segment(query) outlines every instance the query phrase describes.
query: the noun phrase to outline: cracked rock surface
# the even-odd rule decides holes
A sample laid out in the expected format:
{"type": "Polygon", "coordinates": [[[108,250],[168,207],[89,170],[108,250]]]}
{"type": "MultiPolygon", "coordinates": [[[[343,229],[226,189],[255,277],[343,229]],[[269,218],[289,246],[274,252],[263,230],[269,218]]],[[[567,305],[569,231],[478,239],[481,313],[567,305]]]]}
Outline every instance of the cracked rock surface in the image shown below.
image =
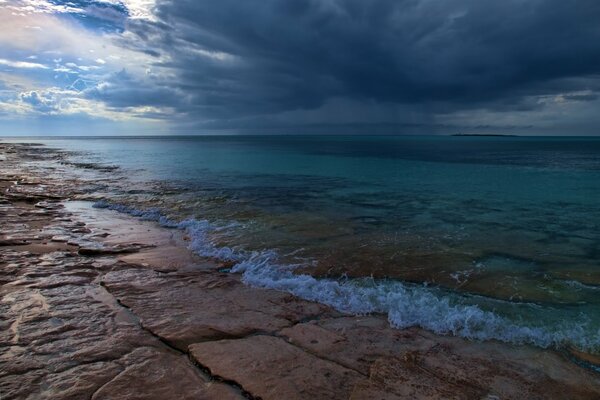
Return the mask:
{"type": "Polygon", "coordinates": [[[178,349],[186,351],[190,344],[227,338],[241,338],[257,333],[273,334],[282,329],[300,321],[321,316],[330,311],[325,306],[301,300],[285,293],[268,290],[253,289],[242,284],[237,276],[210,271],[162,274],[150,270],[131,269],[111,272],[103,277],[102,283],[123,305],[131,309],[142,321],[143,326],[178,349]]]}
{"type": "Polygon", "coordinates": [[[242,284],[239,275],[220,272],[219,260],[201,259],[187,250],[179,232],[108,210],[94,209],[87,203],[72,200],[84,195],[93,197],[96,184],[57,173],[64,168],[96,168],[92,165],[72,165],[62,153],[37,146],[0,143],[0,318],[0,399],[437,399],[600,399],[600,375],[575,363],[561,352],[490,342],[472,342],[453,337],[442,337],[416,328],[394,330],[382,316],[351,316],[282,292],[252,288],[242,284]]]}
{"type": "MultiPolygon", "coordinates": [[[[186,355],[169,347],[142,327],[137,317],[120,305],[100,283],[104,273],[136,267],[114,258],[120,251],[86,254],[76,242],[89,243],[91,239],[83,237],[91,232],[77,217],[66,211],[60,201],[76,193],[61,182],[41,183],[18,168],[19,159],[13,161],[14,170],[7,170],[11,165],[3,162],[0,178],[1,199],[0,212],[0,394],[1,400],[12,399],[224,399],[244,398],[238,388],[216,381],[193,365],[186,355]],[[57,232],[67,234],[57,238],[57,232]]],[[[145,246],[123,244],[118,250],[138,251],[145,246]]],[[[104,248],[103,243],[97,242],[98,248],[104,248]]],[[[17,147],[20,152],[28,149],[17,147]]]]}

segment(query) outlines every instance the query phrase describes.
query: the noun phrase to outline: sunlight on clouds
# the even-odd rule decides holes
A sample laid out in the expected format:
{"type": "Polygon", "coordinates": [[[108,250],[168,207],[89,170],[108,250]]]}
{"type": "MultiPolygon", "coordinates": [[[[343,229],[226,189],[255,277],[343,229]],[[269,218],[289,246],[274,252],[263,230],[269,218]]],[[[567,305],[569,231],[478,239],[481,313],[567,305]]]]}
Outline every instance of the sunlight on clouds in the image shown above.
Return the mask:
{"type": "Polygon", "coordinates": [[[16,16],[4,9],[0,9],[0,24],[3,28],[0,37],[0,49],[5,56],[8,51],[34,53],[38,58],[46,54],[52,54],[54,60],[67,59],[75,60],[82,59],[88,60],[87,65],[95,64],[97,59],[114,59],[113,56],[117,56],[121,61],[120,67],[140,72],[144,71],[144,65],[153,61],[152,57],[146,54],[124,48],[113,43],[119,37],[115,34],[99,32],[92,32],[71,21],[66,21],[54,15],[42,14],[34,14],[22,16],[16,16]],[[37,26],[41,29],[31,29],[30,26],[37,26]]]}
{"type": "Polygon", "coordinates": [[[75,13],[82,12],[82,9],[74,6],[70,3],[64,4],[56,4],[52,2],[44,0],[10,0],[5,7],[13,12],[13,15],[26,15],[34,13],[75,13]]]}
{"type": "MultiPolygon", "coordinates": [[[[4,6],[16,15],[26,15],[34,13],[38,13],[55,14],[59,13],[82,14],[86,13],[86,7],[78,6],[72,2],[64,2],[63,4],[46,0],[0,0],[0,4],[9,4],[4,6]]],[[[153,9],[157,1],[153,0],[96,0],[97,4],[105,4],[119,6],[126,6],[130,18],[137,19],[141,19],[154,20],[153,9]]],[[[88,3],[88,7],[92,5],[88,3]]]]}
{"type": "Polygon", "coordinates": [[[384,125],[400,129],[418,127],[418,132],[480,130],[528,129],[560,118],[578,123],[590,132],[597,129],[598,113],[593,110],[600,102],[600,83],[596,66],[600,51],[587,43],[598,43],[597,16],[563,4],[560,0],[545,0],[530,6],[533,11],[513,20],[514,11],[521,8],[522,0],[497,1],[493,17],[479,0],[415,1],[378,0],[372,3],[353,0],[306,1],[301,9],[290,5],[289,0],[269,0],[261,8],[250,2],[230,0],[0,0],[0,97],[2,122],[14,115],[42,116],[81,115],[109,120],[140,119],[163,122],[169,119],[174,127],[204,126],[207,121],[217,128],[228,129],[249,126],[279,126],[330,125],[342,133],[344,126],[384,125]],[[570,23],[559,29],[549,29],[557,11],[570,23]],[[486,25],[492,26],[503,18],[515,25],[510,29],[481,29],[486,25]],[[536,37],[544,37],[556,47],[541,46],[536,37]]]}
{"type": "Polygon", "coordinates": [[[93,118],[117,121],[154,120],[162,120],[173,111],[172,109],[152,106],[129,107],[124,110],[117,110],[107,106],[102,102],[87,98],[84,92],[70,89],[63,89],[57,87],[19,92],[12,100],[0,101],[0,114],[11,114],[12,118],[29,117],[33,115],[44,116],[64,116],[85,115],[93,118]]]}
{"type": "Polygon", "coordinates": [[[153,13],[153,9],[156,4],[156,0],[123,0],[122,2],[128,9],[132,18],[155,20],[153,13]]]}
{"type": "Polygon", "coordinates": [[[188,50],[192,53],[196,54],[212,59],[220,61],[230,61],[235,59],[236,57],[231,54],[219,51],[211,51],[199,48],[188,47],[188,50]]]}
{"type": "Polygon", "coordinates": [[[152,119],[161,120],[172,115],[176,111],[170,107],[143,106],[142,106],[137,107],[128,107],[127,110],[129,114],[146,119],[152,119]]]}
{"type": "MultiPolygon", "coordinates": [[[[0,101],[0,118],[33,118],[37,116],[86,115],[90,118],[118,121],[137,120],[160,120],[173,110],[152,105],[129,107],[112,107],[94,96],[98,93],[90,89],[112,86],[104,81],[114,78],[115,74],[125,71],[130,75],[142,79],[154,79],[157,75],[149,75],[150,65],[159,61],[156,57],[118,43],[123,38],[120,34],[86,29],[75,20],[61,17],[62,13],[75,12],[75,6],[57,5],[47,1],[11,1],[8,7],[0,8],[0,25],[4,27],[0,33],[0,52],[4,57],[0,59],[0,87],[4,87],[0,101]]],[[[139,2],[138,8],[150,7],[150,2],[139,2]]],[[[161,68],[154,67],[155,72],[161,68]]]]}
{"type": "Polygon", "coordinates": [[[0,59],[0,65],[2,65],[14,68],[19,68],[32,69],[36,68],[43,69],[48,69],[48,67],[42,64],[29,62],[17,61],[12,61],[4,59],[0,59]]]}

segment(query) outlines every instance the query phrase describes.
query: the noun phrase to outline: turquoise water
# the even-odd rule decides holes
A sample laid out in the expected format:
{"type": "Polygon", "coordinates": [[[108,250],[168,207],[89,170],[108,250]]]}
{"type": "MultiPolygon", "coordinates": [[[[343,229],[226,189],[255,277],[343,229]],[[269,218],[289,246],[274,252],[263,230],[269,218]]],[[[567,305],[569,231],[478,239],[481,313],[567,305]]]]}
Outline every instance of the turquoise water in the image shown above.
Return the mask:
{"type": "Polygon", "coordinates": [[[118,138],[80,138],[42,140],[50,146],[73,151],[72,160],[120,166],[115,172],[98,172],[119,179],[101,188],[106,194],[106,201],[99,204],[150,218],[163,216],[163,223],[188,230],[192,236],[192,247],[199,253],[231,260],[235,272],[243,272],[246,283],[285,290],[356,313],[385,312],[396,327],[418,325],[434,331],[482,339],[494,339],[545,346],[572,346],[597,355],[600,349],[600,138],[325,136],[228,136],[224,137],[118,138]]]}

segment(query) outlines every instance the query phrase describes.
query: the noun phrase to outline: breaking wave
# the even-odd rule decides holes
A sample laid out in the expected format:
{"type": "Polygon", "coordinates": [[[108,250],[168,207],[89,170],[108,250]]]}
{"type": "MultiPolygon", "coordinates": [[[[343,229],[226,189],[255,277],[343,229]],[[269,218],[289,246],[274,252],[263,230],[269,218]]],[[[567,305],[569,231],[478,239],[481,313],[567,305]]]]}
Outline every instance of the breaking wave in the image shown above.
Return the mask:
{"type": "Polygon", "coordinates": [[[490,310],[486,310],[475,304],[475,300],[482,300],[480,296],[461,294],[425,285],[411,284],[393,280],[378,280],[371,278],[339,279],[316,278],[310,275],[293,273],[300,265],[281,264],[279,254],[273,250],[253,251],[217,245],[211,239],[212,235],[239,225],[235,223],[220,224],[204,220],[190,219],[177,222],[165,217],[159,209],[140,210],[124,205],[101,201],[94,204],[95,208],[105,208],[125,213],[147,220],[155,221],[166,227],[184,230],[190,237],[189,248],[199,255],[234,262],[231,272],[242,274],[243,282],[251,286],[285,291],[307,300],[316,301],[331,306],[340,311],[353,314],[385,313],[391,325],[397,328],[420,327],[438,334],[449,334],[475,340],[496,340],[517,344],[530,344],[545,348],[549,347],[573,346],[584,351],[596,353],[600,350],[600,331],[587,328],[588,324],[584,317],[579,321],[564,321],[559,318],[544,321],[543,325],[533,326],[517,318],[507,318],[491,310],[495,308],[510,308],[540,317],[539,305],[527,303],[517,303],[491,299],[486,299],[490,310]]]}

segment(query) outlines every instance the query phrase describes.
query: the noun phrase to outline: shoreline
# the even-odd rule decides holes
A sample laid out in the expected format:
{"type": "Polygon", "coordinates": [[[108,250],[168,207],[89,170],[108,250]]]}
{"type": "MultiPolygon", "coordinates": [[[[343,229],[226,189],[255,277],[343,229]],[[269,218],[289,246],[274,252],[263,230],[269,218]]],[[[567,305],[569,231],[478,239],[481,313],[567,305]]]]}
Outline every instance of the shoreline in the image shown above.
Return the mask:
{"type": "Polygon", "coordinates": [[[44,152],[31,151],[34,146],[0,143],[2,168],[0,173],[1,207],[0,266],[3,332],[0,350],[0,398],[175,398],[354,398],[541,398],[591,399],[600,396],[600,375],[582,368],[555,351],[495,342],[473,342],[455,337],[441,336],[416,328],[393,330],[383,316],[353,316],[274,290],[253,288],[242,284],[239,274],[219,272],[223,264],[194,255],[186,247],[183,233],[112,211],[90,208],[90,204],[73,200],[89,198],[92,193],[80,189],[76,179],[57,180],[24,164],[43,156],[44,152]]]}

